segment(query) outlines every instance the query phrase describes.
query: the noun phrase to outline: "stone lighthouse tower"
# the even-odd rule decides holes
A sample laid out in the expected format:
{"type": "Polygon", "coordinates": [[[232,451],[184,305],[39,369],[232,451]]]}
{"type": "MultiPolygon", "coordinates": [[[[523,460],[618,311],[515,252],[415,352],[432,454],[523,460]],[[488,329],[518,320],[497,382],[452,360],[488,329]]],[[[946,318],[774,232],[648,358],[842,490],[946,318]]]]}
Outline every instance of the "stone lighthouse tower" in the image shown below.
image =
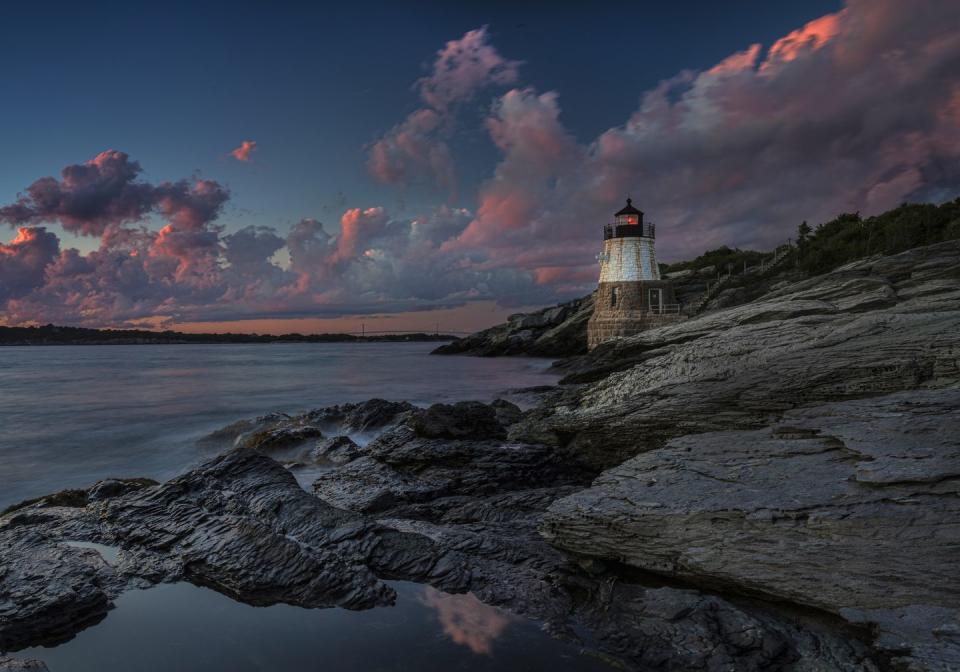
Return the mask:
{"type": "Polygon", "coordinates": [[[615,222],[604,226],[604,250],[598,257],[600,264],[600,276],[593,314],[588,323],[588,348],[592,349],[599,344],[610,339],[629,336],[650,328],[681,319],[679,307],[675,300],[671,283],[661,279],[654,251],[655,224],[644,222],[644,213],[633,206],[629,197],[624,208],[614,214],[615,222]]]}

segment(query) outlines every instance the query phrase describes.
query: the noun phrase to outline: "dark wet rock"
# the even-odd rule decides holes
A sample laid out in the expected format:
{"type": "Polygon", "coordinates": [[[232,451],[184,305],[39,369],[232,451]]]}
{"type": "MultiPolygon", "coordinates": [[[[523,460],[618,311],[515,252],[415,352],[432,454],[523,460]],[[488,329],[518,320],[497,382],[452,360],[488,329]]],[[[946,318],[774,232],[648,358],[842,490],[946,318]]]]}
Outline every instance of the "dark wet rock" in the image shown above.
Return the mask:
{"type": "Polygon", "coordinates": [[[580,606],[577,615],[592,627],[604,651],[620,660],[627,660],[639,670],[735,670],[739,671],[788,670],[795,672],[875,672],[879,669],[865,643],[836,625],[790,615],[757,605],[741,606],[719,597],[692,590],[664,586],[653,588],[613,581],[595,584],[589,599],[580,606]]]}
{"type": "Polygon", "coordinates": [[[77,631],[102,619],[112,604],[111,600],[120,590],[122,583],[117,580],[113,571],[96,552],[67,546],[33,528],[59,521],[62,510],[51,509],[42,517],[29,515],[23,512],[7,516],[0,521],[0,651],[11,651],[35,644],[53,644],[68,639],[77,631]]]}
{"type": "Polygon", "coordinates": [[[89,500],[94,501],[108,499],[129,493],[146,487],[158,485],[155,480],[144,478],[132,478],[130,479],[106,479],[98,482],[87,491],[87,496],[89,500]]]}
{"type": "MultiPolygon", "coordinates": [[[[737,607],[720,597],[703,595],[697,591],[649,587],[614,578],[604,570],[595,578],[585,574],[570,558],[544,542],[537,531],[538,521],[555,500],[576,494],[593,475],[547,446],[488,439],[482,429],[454,440],[422,437],[413,428],[418,419],[412,414],[367,446],[369,454],[319,478],[314,486],[319,497],[337,506],[375,517],[380,524],[406,534],[407,543],[419,535],[432,541],[434,553],[443,552],[456,580],[447,583],[475,593],[482,601],[540,620],[559,637],[580,641],[572,623],[589,632],[589,647],[628,669],[700,670],[875,670],[868,648],[855,638],[822,624],[794,625],[792,615],[737,607]]],[[[398,565],[396,545],[386,541],[377,548],[384,559],[376,565],[385,574],[398,565]]],[[[436,411],[456,417],[447,406],[436,411]]]]}
{"type": "Polygon", "coordinates": [[[520,407],[509,401],[502,399],[498,399],[493,401],[490,405],[494,412],[497,421],[502,427],[506,428],[519,421],[522,415],[520,407]]]}
{"type": "Polygon", "coordinates": [[[276,453],[280,451],[288,451],[303,446],[309,441],[324,437],[323,433],[318,426],[300,424],[297,420],[288,420],[272,427],[256,431],[242,437],[238,442],[238,448],[255,450],[265,454],[276,453]]]}
{"type": "Polygon", "coordinates": [[[15,658],[0,656],[0,672],[49,672],[48,667],[41,661],[30,659],[15,658]]]}
{"type": "Polygon", "coordinates": [[[474,496],[537,487],[544,484],[562,486],[574,482],[584,483],[593,474],[572,467],[547,446],[504,442],[507,431],[500,418],[515,421],[521,412],[514,405],[502,401],[491,404],[464,402],[450,405],[440,404],[406,413],[399,425],[383,433],[366,447],[366,456],[351,462],[340,469],[323,475],[314,483],[314,490],[320,497],[336,506],[366,513],[426,502],[448,496],[474,496]]]}
{"type": "Polygon", "coordinates": [[[312,607],[337,605],[358,608],[390,603],[393,592],[375,578],[363,563],[375,541],[372,528],[358,516],[329,506],[304,492],[287,470],[268,458],[246,450],[236,450],[214,460],[196,470],[136,496],[106,501],[100,513],[105,536],[116,544],[164,556],[167,562],[173,561],[181,577],[257,605],[284,602],[312,607]]]}
{"type": "Polygon", "coordinates": [[[364,402],[344,404],[322,408],[299,414],[274,413],[235,422],[208,435],[200,443],[231,443],[237,447],[251,449],[286,460],[301,461],[306,458],[316,440],[321,439],[327,434],[333,435],[362,434],[377,431],[395,422],[398,416],[417,407],[407,402],[393,402],[380,399],[372,399],[364,402]]]}
{"type": "Polygon", "coordinates": [[[531,313],[511,315],[506,323],[471,335],[437,348],[432,354],[464,354],[478,356],[498,356],[521,355],[549,357],[564,357],[586,352],[586,325],[593,310],[593,294],[579,299],[531,313]]]}
{"type": "Polygon", "coordinates": [[[41,497],[29,499],[7,507],[0,515],[4,515],[25,508],[70,507],[84,507],[88,502],[88,494],[86,490],[78,489],[66,489],[53,494],[41,497]]]}
{"type": "Polygon", "coordinates": [[[584,487],[582,473],[562,473],[555,454],[538,447],[507,446],[497,441],[424,439],[403,425],[388,432],[391,441],[339,470],[348,481],[356,463],[380,458],[379,467],[411,482],[441,478],[443,459],[453,459],[464,485],[424,499],[399,498],[372,517],[333,506],[302,491],[287,471],[269,458],[248,450],[235,450],[163,485],[149,486],[79,508],[33,509],[46,517],[10,526],[29,511],[18,511],[0,521],[6,543],[0,550],[3,565],[25,568],[0,578],[5,595],[18,595],[15,613],[36,617],[0,620],[0,637],[15,637],[22,646],[69,635],[103,615],[113,596],[126,585],[144,586],[159,581],[188,580],[256,605],[280,601],[307,606],[341,605],[357,609],[390,602],[392,595],[381,579],[418,580],[451,592],[471,591],[484,601],[545,622],[554,634],[578,642],[581,633],[589,632],[588,646],[632,669],[656,658],[662,670],[721,669],[733,659],[741,669],[818,669],[814,667],[760,665],[772,661],[807,660],[823,669],[874,669],[868,665],[852,667],[860,653],[855,640],[827,631],[791,627],[788,617],[751,615],[719,598],[705,599],[690,590],[683,608],[671,612],[672,621],[662,622],[664,594],[637,585],[586,576],[565,554],[543,542],[536,523],[549,504],[584,487]],[[73,548],[61,543],[67,539],[93,541],[121,547],[117,566],[108,565],[95,550],[73,548]],[[498,480],[488,465],[499,461],[502,474],[509,474],[518,461],[541,468],[498,480]],[[30,609],[32,594],[39,592],[56,610],[30,609]],[[435,452],[417,457],[419,450],[409,442],[435,452]],[[823,662],[838,660],[846,666],[824,667],[823,662]],[[612,616],[630,612],[633,620],[612,616]],[[444,451],[440,444],[458,444],[444,451]]]}
{"type": "MultiPolygon", "coordinates": [[[[0,636],[23,644],[63,636],[102,615],[117,591],[132,585],[185,579],[253,604],[368,607],[392,600],[386,579],[416,580],[451,592],[470,591],[482,601],[539,620],[553,635],[574,641],[630,670],[946,670],[956,666],[956,519],[955,397],[960,374],[960,244],[950,243],[850,265],[827,275],[781,287],[756,301],[602,346],[567,363],[570,384],[541,393],[539,407],[523,412],[511,404],[447,404],[425,409],[380,400],[246,421],[221,432],[220,440],[309,427],[335,437],[357,432],[377,434],[362,448],[330,441],[326,453],[342,448],[352,460],[321,475],[310,495],[275,461],[250,449],[238,448],[168,483],[127,489],[111,486],[21,506],[0,519],[0,636]],[[120,547],[116,565],[107,565],[95,551],[64,546],[71,539],[120,547]]],[[[517,318],[513,337],[523,341],[556,317],[517,318]]],[[[314,450],[316,437],[299,437],[314,450]]]]}
{"type": "Polygon", "coordinates": [[[315,448],[311,451],[310,456],[313,461],[326,460],[335,464],[344,464],[361,456],[365,451],[349,437],[345,436],[336,436],[324,439],[318,442],[315,448]]]}
{"type": "Polygon", "coordinates": [[[335,431],[340,434],[359,433],[364,433],[382,429],[394,423],[400,414],[413,410],[415,406],[407,402],[393,402],[381,399],[372,399],[363,402],[338,405],[312,411],[304,415],[305,419],[322,427],[328,431],[335,431]]]}
{"type": "Polygon", "coordinates": [[[408,421],[409,426],[417,436],[425,438],[442,439],[506,439],[506,429],[499,417],[511,418],[515,422],[519,417],[519,409],[508,402],[501,402],[497,407],[479,402],[468,401],[451,404],[436,404],[425,410],[412,413],[408,421]]]}
{"type": "Polygon", "coordinates": [[[230,424],[211,433],[201,441],[210,443],[225,442],[234,442],[241,436],[270,427],[275,426],[291,418],[288,414],[275,412],[249,419],[242,419],[230,424]]]}

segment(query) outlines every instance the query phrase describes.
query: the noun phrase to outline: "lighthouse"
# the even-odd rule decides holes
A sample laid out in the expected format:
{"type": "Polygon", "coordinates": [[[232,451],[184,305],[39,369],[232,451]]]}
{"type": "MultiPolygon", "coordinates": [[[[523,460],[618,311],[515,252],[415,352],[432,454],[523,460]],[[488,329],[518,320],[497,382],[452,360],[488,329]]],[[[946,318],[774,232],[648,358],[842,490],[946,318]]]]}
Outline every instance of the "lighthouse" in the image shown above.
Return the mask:
{"type": "Polygon", "coordinates": [[[644,330],[682,319],[670,282],[661,278],[655,255],[655,225],[644,221],[644,213],[633,205],[629,197],[625,207],[614,214],[614,222],[603,227],[603,250],[598,256],[600,267],[599,285],[595,297],[594,311],[588,323],[588,347],[592,349],[604,341],[630,336],[644,330]]]}

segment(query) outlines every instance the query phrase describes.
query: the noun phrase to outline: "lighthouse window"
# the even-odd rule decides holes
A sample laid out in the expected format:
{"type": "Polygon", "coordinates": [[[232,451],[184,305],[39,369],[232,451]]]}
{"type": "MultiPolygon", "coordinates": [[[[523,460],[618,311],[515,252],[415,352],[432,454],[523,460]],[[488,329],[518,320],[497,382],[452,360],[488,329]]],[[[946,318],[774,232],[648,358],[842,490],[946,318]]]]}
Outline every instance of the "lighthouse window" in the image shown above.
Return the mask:
{"type": "Polygon", "coordinates": [[[619,291],[619,287],[613,287],[611,293],[611,306],[616,306],[618,301],[619,291]]]}

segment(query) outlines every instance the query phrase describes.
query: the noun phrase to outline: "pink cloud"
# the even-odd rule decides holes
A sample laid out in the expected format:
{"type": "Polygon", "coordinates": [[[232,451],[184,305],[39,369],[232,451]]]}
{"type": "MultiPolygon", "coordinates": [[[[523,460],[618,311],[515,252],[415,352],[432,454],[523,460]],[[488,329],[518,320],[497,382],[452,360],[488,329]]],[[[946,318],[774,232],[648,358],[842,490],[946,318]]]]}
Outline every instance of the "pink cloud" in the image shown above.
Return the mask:
{"type": "Polygon", "coordinates": [[[15,203],[0,208],[0,221],[13,225],[58,222],[68,231],[82,235],[103,236],[109,228],[141,220],[155,210],[184,226],[200,227],[216,218],[229,197],[227,190],[217,183],[209,180],[165,182],[154,185],[137,179],[142,169],[138,162],[130,160],[126,153],[108,149],[85,163],[68,165],[61,172],[61,179],[43,177],[32,183],[15,203]]]}
{"type": "Polygon", "coordinates": [[[486,25],[465,34],[460,39],[449,41],[443,49],[438,52],[430,76],[419,79],[417,83],[422,99],[435,110],[444,110],[452,104],[471,100],[479,89],[492,85],[511,85],[517,81],[520,62],[504,59],[490,43],[486,25]]]}
{"type": "Polygon", "coordinates": [[[449,250],[473,246],[509,247],[515,244],[517,236],[529,241],[551,209],[547,202],[554,179],[573,171],[581,153],[572,137],[560,123],[558,97],[553,91],[538,95],[532,88],[510,90],[496,102],[486,124],[493,141],[503,153],[503,158],[495,170],[493,178],[480,187],[478,214],[458,239],[447,244],[449,250]]]}
{"type": "Polygon", "coordinates": [[[836,37],[842,30],[842,20],[845,12],[825,15],[807,23],[801,28],[793,31],[778,40],[770,47],[767,58],[762,67],[767,68],[777,63],[786,63],[794,60],[806,52],[820,49],[828,42],[836,37]]]}
{"type": "Polygon", "coordinates": [[[480,90],[491,86],[512,84],[517,80],[519,62],[504,59],[489,42],[487,27],[468,31],[461,39],[449,41],[437,54],[433,64],[431,74],[418,80],[416,85],[426,106],[415,111],[372,144],[369,151],[368,170],[375,178],[384,183],[405,186],[419,182],[430,181],[455,196],[456,182],[454,162],[446,139],[456,127],[456,113],[452,108],[473,99],[480,90]]]}
{"type": "Polygon", "coordinates": [[[242,162],[250,162],[252,159],[252,153],[257,149],[257,141],[243,140],[241,145],[234,149],[230,152],[231,156],[235,159],[242,162]]]}
{"type": "Polygon", "coordinates": [[[341,218],[341,233],[337,240],[336,251],[332,258],[334,262],[352,259],[365,252],[365,244],[377,235],[382,232],[388,220],[385,211],[382,207],[374,207],[365,209],[353,208],[346,211],[341,218]]]}
{"type": "Polygon", "coordinates": [[[375,143],[371,148],[368,161],[368,169],[375,178],[386,184],[406,185],[427,179],[448,190],[454,190],[456,183],[454,163],[448,145],[442,138],[442,117],[433,109],[419,109],[414,112],[375,143]]]}
{"type": "Polygon", "coordinates": [[[754,68],[756,64],[762,49],[762,45],[757,43],[750,46],[747,50],[733,54],[708,70],[706,74],[713,75],[724,75],[736,73],[754,68]]]}
{"type": "MultiPolygon", "coordinates": [[[[824,221],[848,210],[871,215],[910,199],[941,199],[957,195],[960,187],[956,86],[960,85],[960,15],[932,0],[907,5],[893,0],[851,0],[844,10],[820,18],[774,42],[761,66],[762,45],[753,45],[700,72],[684,72],[641,94],[638,110],[622,125],[606,130],[593,141],[570,149],[556,101],[537,101],[538,114],[504,115],[505,103],[487,126],[503,156],[491,179],[480,188],[478,215],[459,238],[446,244],[449,250],[473,250],[473,263],[488,268],[507,266],[533,271],[539,279],[561,287],[561,272],[538,269],[571,268],[574,276],[588,268],[574,259],[599,246],[599,228],[629,192],[658,226],[658,249],[661,260],[684,258],[719,245],[772,246],[793,235],[799,220],[824,221]]],[[[509,93],[530,109],[538,96],[509,93]]]]}
{"type": "Polygon", "coordinates": [[[41,227],[35,228],[20,228],[14,238],[7,244],[0,243],[0,303],[8,299],[26,294],[44,283],[46,270],[59,254],[59,242],[56,236],[41,227]]]}

